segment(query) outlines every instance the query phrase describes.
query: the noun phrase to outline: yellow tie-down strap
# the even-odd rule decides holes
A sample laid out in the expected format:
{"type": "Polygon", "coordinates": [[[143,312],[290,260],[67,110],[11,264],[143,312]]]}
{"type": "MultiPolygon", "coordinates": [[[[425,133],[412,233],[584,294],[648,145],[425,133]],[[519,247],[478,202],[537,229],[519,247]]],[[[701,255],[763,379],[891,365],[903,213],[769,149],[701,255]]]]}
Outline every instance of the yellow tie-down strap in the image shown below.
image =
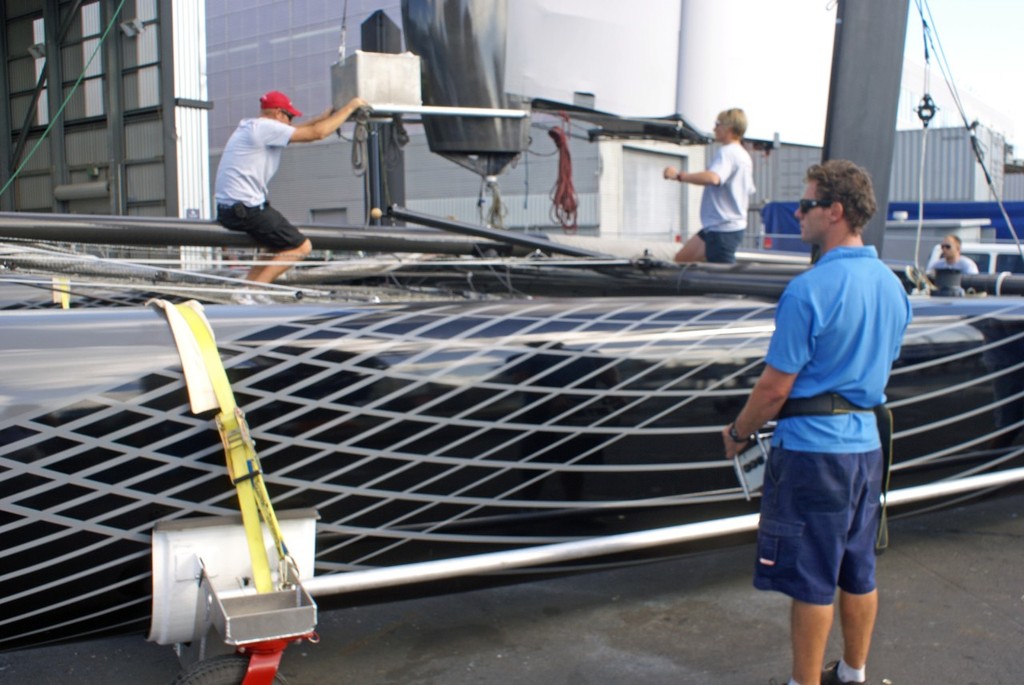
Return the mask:
{"type": "Polygon", "coordinates": [[[52,303],[60,305],[62,309],[69,309],[70,305],[70,279],[66,277],[53,276],[51,290],[52,294],[52,303]]]}
{"type": "Polygon", "coordinates": [[[155,298],[149,304],[162,310],[168,319],[181,359],[192,409],[196,413],[219,408],[216,421],[225,453],[229,476],[235,485],[252,563],[253,581],[258,593],[274,591],[269,561],[264,543],[260,516],[267,525],[276,547],[283,582],[291,561],[265,485],[259,460],[243,411],[237,406],[210,326],[199,303],[192,301],[177,305],[155,298]]]}

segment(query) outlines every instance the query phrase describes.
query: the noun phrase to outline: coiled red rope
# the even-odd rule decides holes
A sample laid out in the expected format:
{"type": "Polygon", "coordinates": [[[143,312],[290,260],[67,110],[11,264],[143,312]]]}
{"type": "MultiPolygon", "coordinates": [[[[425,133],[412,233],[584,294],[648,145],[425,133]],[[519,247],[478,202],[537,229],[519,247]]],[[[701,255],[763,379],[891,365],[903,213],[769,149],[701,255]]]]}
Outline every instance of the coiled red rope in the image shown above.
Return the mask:
{"type": "Polygon", "coordinates": [[[552,219],[560,224],[566,233],[575,233],[578,229],[577,220],[578,198],[572,179],[572,165],[565,125],[569,118],[563,115],[563,127],[551,127],[548,133],[553,140],[559,153],[558,172],[555,185],[551,192],[552,206],[551,213],[552,219]]]}

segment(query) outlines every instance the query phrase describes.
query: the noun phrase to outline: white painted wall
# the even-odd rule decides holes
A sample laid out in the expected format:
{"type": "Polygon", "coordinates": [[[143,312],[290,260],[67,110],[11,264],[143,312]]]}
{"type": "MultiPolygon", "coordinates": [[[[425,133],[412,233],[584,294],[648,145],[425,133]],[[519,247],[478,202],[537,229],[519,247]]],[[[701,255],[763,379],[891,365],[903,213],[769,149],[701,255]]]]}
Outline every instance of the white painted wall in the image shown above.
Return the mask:
{"type": "Polygon", "coordinates": [[[702,187],[667,181],[662,178],[663,167],[670,165],[689,171],[705,169],[707,148],[703,146],[683,146],[651,141],[623,142],[602,140],[599,144],[601,177],[599,189],[600,203],[600,234],[604,237],[628,239],[658,239],[667,243],[686,239],[700,229],[699,210],[702,187]]]}

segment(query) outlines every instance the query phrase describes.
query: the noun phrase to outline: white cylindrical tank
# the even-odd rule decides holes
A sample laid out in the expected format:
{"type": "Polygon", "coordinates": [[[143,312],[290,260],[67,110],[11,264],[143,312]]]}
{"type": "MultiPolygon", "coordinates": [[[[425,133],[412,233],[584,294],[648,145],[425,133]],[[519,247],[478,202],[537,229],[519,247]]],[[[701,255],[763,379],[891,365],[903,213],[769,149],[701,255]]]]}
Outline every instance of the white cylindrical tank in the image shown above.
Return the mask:
{"type": "Polygon", "coordinates": [[[508,47],[505,82],[509,92],[573,104],[576,92],[595,109],[619,115],[641,117],[671,115],[675,109],[675,93],[679,32],[679,0],[644,0],[638,3],[626,3],[621,0],[515,0],[508,3],[508,47]]]}
{"type": "Polygon", "coordinates": [[[777,133],[784,142],[819,146],[823,143],[836,15],[835,4],[814,0],[715,0],[681,0],[677,110],[696,128],[710,132],[718,112],[734,107],[744,109],[749,121],[746,137],[769,140],[777,133]]]}

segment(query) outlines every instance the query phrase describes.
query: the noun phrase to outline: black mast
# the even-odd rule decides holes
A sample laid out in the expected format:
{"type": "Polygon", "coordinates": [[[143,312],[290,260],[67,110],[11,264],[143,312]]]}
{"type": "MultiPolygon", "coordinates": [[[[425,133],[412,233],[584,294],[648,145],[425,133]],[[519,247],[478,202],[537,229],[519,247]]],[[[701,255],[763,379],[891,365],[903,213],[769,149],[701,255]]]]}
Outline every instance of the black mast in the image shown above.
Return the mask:
{"type": "Polygon", "coordinates": [[[838,3],[831,78],[822,160],[848,159],[867,169],[872,178],[879,210],[865,228],[864,241],[882,251],[887,210],[908,11],[908,0],[842,0],[838,3]]]}

